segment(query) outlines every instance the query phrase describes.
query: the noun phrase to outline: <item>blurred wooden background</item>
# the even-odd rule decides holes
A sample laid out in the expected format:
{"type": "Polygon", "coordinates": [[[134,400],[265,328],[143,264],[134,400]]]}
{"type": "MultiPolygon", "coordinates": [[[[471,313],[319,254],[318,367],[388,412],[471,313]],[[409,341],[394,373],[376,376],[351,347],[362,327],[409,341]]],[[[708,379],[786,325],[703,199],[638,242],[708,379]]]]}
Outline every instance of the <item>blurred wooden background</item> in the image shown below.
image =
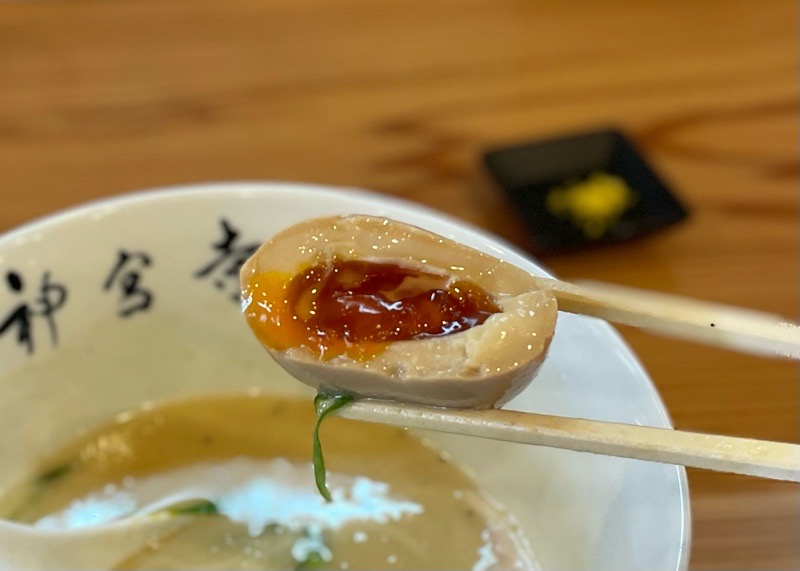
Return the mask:
{"type": "MultiPolygon", "coordinates": [[[[612,0],[597,4],[511,0],[225,0],[68,0],[0,3],[0,231],[77,202],[149,187],[208,180],[279,179],[364,187],[424,203],[483,227],[524,248],[527,240],[513,214],[480,166],[480,155],[490,147],[607,125],[618,126],[631,135],[692,211],[690,220],[649,238],[598,251],[541,258],[564,279],[584,277],[662,290],[798,317],[798,3],[709,0],[665,2],[612,0]]],[[[798,369],[794,363],[763,360],[622,330],[657,383],[677,428],[798,442],[798,369]]],[[[690,470],[693,523],[692,569],[800,568],[798,486],[690,470]]]]}

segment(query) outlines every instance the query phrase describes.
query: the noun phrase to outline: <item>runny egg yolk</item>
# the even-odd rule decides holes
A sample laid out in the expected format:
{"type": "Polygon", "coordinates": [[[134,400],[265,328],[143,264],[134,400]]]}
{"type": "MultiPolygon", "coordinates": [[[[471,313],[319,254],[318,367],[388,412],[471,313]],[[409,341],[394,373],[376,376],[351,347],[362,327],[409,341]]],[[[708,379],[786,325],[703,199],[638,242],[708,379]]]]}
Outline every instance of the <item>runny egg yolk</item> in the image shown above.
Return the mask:
{"type": "Polygon", "coordinates": [[[396,264],[355,260],[335,260],[330,263],[311,266],[293,275],[276,272],[255,273],[247,282],[244,292],[246,319],[260,341],[269,348],[276,350],[306,347],[324,360],[342,355],[359,360],[367,360],[381,353],[390,342],[446,335],[480,325],[491,315],[501,311],[493,297],[478,285],[470,281],[456,280],[451,275],[434,273],[396,264]]]}

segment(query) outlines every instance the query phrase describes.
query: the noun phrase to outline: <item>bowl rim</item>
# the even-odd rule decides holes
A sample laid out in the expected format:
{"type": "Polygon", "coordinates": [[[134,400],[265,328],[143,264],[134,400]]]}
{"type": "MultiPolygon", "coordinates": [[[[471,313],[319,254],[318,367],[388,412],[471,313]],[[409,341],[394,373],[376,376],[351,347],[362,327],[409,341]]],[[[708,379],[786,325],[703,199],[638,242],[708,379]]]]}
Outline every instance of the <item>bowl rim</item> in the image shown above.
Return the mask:
{"type": "MultiPolygon", "coordinates": [[[[488,244],[496,246],[528,261],[552,277],[553,273],[527,252],[496,235],[469,222],[431,207],[402,198],[363,188],[281,180],[253,180],[226,180],[168,185],[132,190],[109,196],[101,197],[66,206],[12,227],[0,233],[0,255],[5,248],[13,248],[16,242],[28,234],[43,231],[93,215],[103,210],[111,211],[123,207],[172,200],[184,199],[188,196],[218,196],[222,198],[229,193],[238,200],[246,198],[249,194],[286,189],[305,194],[310,197],[324,195],[328,197],[333,193],[346,197],[356,197],[389,205],[413,210],[415,214],[432,218],[449,225],[458,226],[488,244]]],[[[684,466],[677,466],[682,518],[680,523],[682,532],[676,571],[688,571],[692,539],[691,509],[687,474],[684,466]]],[[[625,352],[627,358],[640,376],[649,384],[656,409],[664,428],[673,428],[672,421],[657,387],[635,353],[616,329],[606,322],[600,322],[605,334],[609,335],[625,352]]]]}

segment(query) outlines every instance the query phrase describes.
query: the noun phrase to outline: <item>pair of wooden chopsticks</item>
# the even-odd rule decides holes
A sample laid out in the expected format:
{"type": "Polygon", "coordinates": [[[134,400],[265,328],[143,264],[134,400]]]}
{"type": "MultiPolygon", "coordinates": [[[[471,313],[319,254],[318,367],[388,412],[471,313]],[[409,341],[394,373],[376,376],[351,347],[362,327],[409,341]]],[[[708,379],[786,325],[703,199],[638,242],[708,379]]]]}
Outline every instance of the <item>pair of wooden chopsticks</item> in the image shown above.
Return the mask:
{"type": "MultiPolygon", "coordinates": [[[[743,474],[767,478],[800,482],[800,446],[793,444],[688,432],[667,429],[504,410],[479,410],[445,409],[365,399],[341,408],[334,414],[353,419],[537,445],[743,474]]],[[[554,292],[561,310],[600,318],[617,323],[640,327],[665,335],[765,356],[800,359],[800,327],[777,316],[727,306],[613,285],[588,282],[576,284],[541,277],[540,286],[554,292]]]]}

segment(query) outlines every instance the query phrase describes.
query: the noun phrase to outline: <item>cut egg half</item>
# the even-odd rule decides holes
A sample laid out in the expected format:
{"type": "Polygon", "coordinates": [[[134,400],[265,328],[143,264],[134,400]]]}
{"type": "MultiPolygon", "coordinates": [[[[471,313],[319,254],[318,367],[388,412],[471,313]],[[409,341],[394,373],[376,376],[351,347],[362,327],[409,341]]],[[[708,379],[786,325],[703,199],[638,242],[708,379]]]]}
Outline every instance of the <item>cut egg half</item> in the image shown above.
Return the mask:
{"type": "Polygon", "coordinates": [[[262,245],[242,267],[241,278],[244,315],[253,332],[281,367],[294,377],[324,393],[348,393],[352,395],[443,407],[480,408],[501,406],[529,384],[545,357],[556,326],[557,303],[551,291],[539,289],[535,277],[514,265],[421,228],[390,219],[362,214],[309,219],[284,230],[262,245]]]}

